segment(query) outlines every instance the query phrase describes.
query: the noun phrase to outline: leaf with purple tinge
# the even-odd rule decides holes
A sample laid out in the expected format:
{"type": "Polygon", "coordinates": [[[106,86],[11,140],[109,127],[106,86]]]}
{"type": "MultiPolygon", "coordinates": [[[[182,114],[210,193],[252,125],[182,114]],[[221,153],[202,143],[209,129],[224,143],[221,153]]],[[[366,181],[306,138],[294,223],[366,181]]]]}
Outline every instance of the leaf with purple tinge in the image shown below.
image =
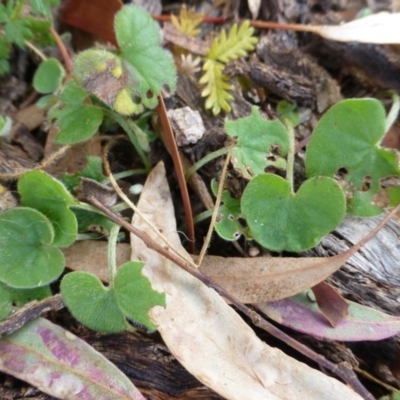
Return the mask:
{"type": "Polygon", "coordinates": [[[400,318],[388,315],[364,306],[349,301],[348,315],[333,328],[319,310],[316,302],[312,300],[312,292],[308,290],[287,299],[265,303],[258,303],[257,307],[271,319],[285,326],[320,339],[347,341],[363,341],[367,340],[371,341],[380,340],[391,337],[400,333],[400,318]]]}
{"type": "Polygon", "coordinates": [[[145,399],[125,375],[114,365],[85,342],[66,330],[42,318],[39,318],[25,325],[22,329],[9,336],[4,336],[0,342],[0,370],[28,382],[49,395],[62,399],[77,400],[141,400],[145,399]]]}

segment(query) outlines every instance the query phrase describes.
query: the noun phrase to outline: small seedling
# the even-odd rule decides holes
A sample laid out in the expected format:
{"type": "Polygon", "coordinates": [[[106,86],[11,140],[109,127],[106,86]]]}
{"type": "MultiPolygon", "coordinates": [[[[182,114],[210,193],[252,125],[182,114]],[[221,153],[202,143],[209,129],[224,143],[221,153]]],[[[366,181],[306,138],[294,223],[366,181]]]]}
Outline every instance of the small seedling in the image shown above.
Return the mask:
{"type": "MultiPolygon", "coordinates": [[[[205,108],[212,111],[213,115],[218,115],[222,111],[229,112],[231,108],[230,104],[233,99],[232,91],[233,87],[228,76],[223,71],[228,62],[247,56],[250,52],[254,50],[258,40],[254,35],[254,28],[250,26],[249,21],[245,21],[239,26],[235,23],[228,33],[224,30],[214,39],[205,57],[203,65],[203,74],[199,81],[204,87],[200,95],[206,98],[205,103],[205,108]]],[[[195,36],[201,32],[198,26],[203,20],[203,14],[197,14],[192,10],[187,10],[185,5],[181,10],[179,20],[172,15],[171,20],[176,28],[186,35],[195,36]]],[[[195,62],[192,69],[197,69],[197,62],[195,62]]]]}

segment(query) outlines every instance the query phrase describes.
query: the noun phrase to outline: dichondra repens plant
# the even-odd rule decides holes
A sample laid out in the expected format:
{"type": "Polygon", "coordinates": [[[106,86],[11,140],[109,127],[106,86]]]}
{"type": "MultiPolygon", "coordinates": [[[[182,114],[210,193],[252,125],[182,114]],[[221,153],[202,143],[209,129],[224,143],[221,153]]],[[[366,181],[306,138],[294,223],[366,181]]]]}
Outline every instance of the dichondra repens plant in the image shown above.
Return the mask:
{"type": "MultiPolygon", "coordinates": [[[[65,303],[76,318],[89,327],[104,332],[117,332],[129,328],[128,319],[152,329],[156,328],[147,315],[147,310],[155,305],[165,305],[164,294],[153,291],[148,280],[141,273],[143,262],[129,262],[117,269],[114,253],[119,227],[107,221],[87,205],[79,202],[72,196],[61,182],[42,171],[29,171],[21,176],[18,182],[18,191],[21,197],[21,206],[0,214],[0,290],[1,318],[5,318],[11,310],[11,306],[25,299],[38,298],[51,294],[49,284],[59,278],[65,267],[64,257],[60,248],[69,246],[77,239],[78,228],[87,225],[89,221],[101,221],[110,232],[109,242],[110,252],[109,262],[110,284],[106,287],[94,276],[88,273],[76,272],[66,274],[61,283],[61,293],[65,303]]],[[[113,118],[127,132],[147,168],[149,164],[145,152],[145,145],[134,135],[138,130],[131,122],[121,116],[141,113],[146,108],[154,108],[157,104],[157,97],[163,88],[171,91],[175,89],[176,74],[171,55],[160,47],[160,34],[157,25],[143,9],[133,6],[126,6],[115,16],[115,31],[120,50],[115,54],[102,49],[93,49],[82,52],[75,59],[73,70],[73,79],[63,86],[65,71],[57,60],[49,59],[40,65],[34,77],[34,85],[38,92],[46,95],[39,104],[51,106],[50,116],[61,128],[56,140],[60,143],[70,144],[87,139],[97,131],[105,116],[113,118]]],[[[102,181],[101,166],[92,158],[82,175],[102,181]]],[[[65,177],[65,181],[73,187],[78,177],[65,177]]]]}
{"type": "MultiPolygon", "coordinates": [[[[388,177],[400,177],[396,151],[382,148],[379,144],[389,126],[383,106],[377,99],[350,99],[338,103],[325,113],[318,123],[307,146],[305,162],[307,178],[295,192],[293,180],[294,144],[294,127],[296,123],[292,112],[282,114],[279,120],[268,121],[262,118],[257,108],[253,108],[251,116],[235,121],[226,120],[225,127],[228,134],[236,139],[232,162],[243,177],[250,180],[246,187],[240,202],[230,198],[229,193],[225,193],[225,203],[222,207],[221,218],[216,227],[217,232],[226,239],[234,240],[244,233],[269,250],[300,252],[315,246],[324,236],[338,226],[347,212],[352,215],[368,217],[383,213],[383,207],[376,199],[385,194],[393,206],[398,198],[398,187],[384,188],[381,180],[388,177]],[[285,173],[285,177],[263,171],[271,167],[285,173]],[[240,217],[244,217],[248,226],[245,230],[238,222],[240,217]]],[[[394,110],[398,107],[398,96],[393,94],[394,110]]]]}

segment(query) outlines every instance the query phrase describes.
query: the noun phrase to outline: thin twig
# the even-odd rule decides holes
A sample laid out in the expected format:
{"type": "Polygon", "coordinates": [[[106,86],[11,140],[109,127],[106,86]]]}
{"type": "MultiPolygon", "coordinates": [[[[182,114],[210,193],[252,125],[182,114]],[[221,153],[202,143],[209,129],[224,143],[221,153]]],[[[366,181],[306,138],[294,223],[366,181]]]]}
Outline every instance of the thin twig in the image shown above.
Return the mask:
{"type": "Polygon", "coordinates": [[[198,268],[195,262],[183,254],[163,235],[159,231],[149,220],[125,194],[121,189],[118,184],[115,180],[111,172],[110,167],[107,156],[108,145],[104,147],[103,154],[103,162],[105,171],[108,178],[111,184],[116,192],[123,201],[136,213],[147,223],[150,228],[157,236],[161,240],[178,256],[180,257],[193,267],[198,268]]]}
{"type": "Polygon", "coordinates": [[[221,180],[219,186],[216,200],[212,216],[207,234],[202,247],[201,251],[197,260],[197,266],[200,267],[204,257],[206,253],[210,243],[212,234],[214,230],[214,226],[219,212],[219,208],[221,201],[224,185],[229,163],[231,158],[233,147],[231,147],[227,155],[223,168],[221,176],[221,180]]]}
{"type": "Polygon", "coordinates": [[[0,336],[4,334],[10,334],[21,328],[28,322],[50,311],[57,311],[65,307],[60,294],[52,296],[39,301],[33,301],[29,303],[20,309],[10,316],[5,320],[0,323],[0,336]]]}
{"type": "Polygon", "coordinates": [[[64,43],[63,42],[59,35],[52,26],[51,28],[50,26],[50,32],[54,38],[60,51],[64,61],[65,68],[67,72],[69,76],[72,72],[73,67],[73,63],[64,43]]]}
{"type": "MultiPolygon", "coordinates": [[[[353,390],[362,396],[365,400],[374,400],[374,398],[367,390],[358,379],[353,370],[343,365],[336,365],[307,347],[294,339],[264,319],[256,312],[240,302],[237,298],[233,296],[221,286],[197,269],[193,267],[163,247],[152,239],[147,235],[114,213],[106,207],[94,197],[90,196],[87,201],[100,210],[112,220],[119,224],[142,240],[151,249],[162,255],[213,289],[251,319],[254,324],[290,346],[299,352],[320,365],[320,367],[330,371],[338,376],[351,386],[353,390]]],[[[385,217],[374,230],[375,231],[383,226],[394,214],[400,207],[398,206],[385,216],[385,217]]]]}

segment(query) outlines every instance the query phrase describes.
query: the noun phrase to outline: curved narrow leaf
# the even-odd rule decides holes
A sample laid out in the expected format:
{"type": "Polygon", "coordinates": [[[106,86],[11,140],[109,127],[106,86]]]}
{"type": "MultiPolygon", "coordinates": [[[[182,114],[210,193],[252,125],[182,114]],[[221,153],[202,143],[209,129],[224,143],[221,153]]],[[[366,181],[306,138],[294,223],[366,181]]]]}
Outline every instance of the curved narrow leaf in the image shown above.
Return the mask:
{"type": "Polygon", "coordinates": [[[26,381],[46,393],[57,398],[73,400],[141,400],[145,399],[124,374],[109,361],[85,342],[66,330],[42,318],[30,322],[13,334],[5,337],[0,341],[0,369],[4,372],[26,381]]]}
{"type": "Polygon", "coordinates": [[[0,280],[9,286],[17,288],[31,288],[44,285],[50,283],[59,277],[64,268],[64,257],[60,250],[53,246],[54,230],[48,218],[38,211],[34,209],[22,207],[18,207],[0,214],[0,280]]]}
{"type": "Polygon", "coordinates": [[[347,341],[369,341],[380,340],[394,336],[400,333],[400,317],[391,316],[361,305],[348,301],[349,305],[348,314],[333,328],[318,308],[317,302],[311,300],[310,291],[305,291],[290,298],[267,303],[260,303],[256,306],[270,318],[283,325],[293,329],[320,339],[328,340],[347,341]]]}
{"type": "Polygon", "coordinates": [[[52,244],[59,247],[66,247],[73,243],[76,239],[77,231],[77,223],[75,215],[69,208],[69,206],[77,204],[77,202],[61,183],[43,171],[30,171],[21,176],[18,182],[18,191],[21,196],[21,203],[25,206],[34,208],[42,212],[51,222],[53,226],[55,235],[52,244]]]}

